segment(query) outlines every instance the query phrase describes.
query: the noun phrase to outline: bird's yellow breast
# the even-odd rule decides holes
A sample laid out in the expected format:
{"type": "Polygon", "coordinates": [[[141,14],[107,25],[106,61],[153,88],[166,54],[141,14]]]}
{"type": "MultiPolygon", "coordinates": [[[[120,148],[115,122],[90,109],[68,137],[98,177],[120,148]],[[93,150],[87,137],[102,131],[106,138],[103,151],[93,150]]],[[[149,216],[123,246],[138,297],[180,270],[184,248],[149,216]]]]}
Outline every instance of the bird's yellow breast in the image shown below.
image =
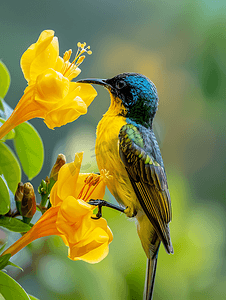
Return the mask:
{"type": "Polygon", "coordinates": [[[122,116],[115,115],[110,108],[97,126],[97,131],[96,148],[95,148],[97,163],[100,170],[104,169],[109,172],[110,177],[107,180],[107,186],[110,191],[118,202],[131,209],[131,214],[134,211],[139,209],[139,204],[131,184],[126,170],[121,160],[119,153],[119,139],[118,137],[121,127],[126,124],[126,118],[122,116]]]}
{"type": "Polygon", "coordinates": [[[153,232],[153,226],[143,211],[137,198],[124,165],[119,154],[119,134],[120,130],[126,123],[126,118],[122,116],[123,114],[123,109],[118,100],[112,99],[111,104],[109,109],[97,126],[97,133],[96,146],[95,150],[97,163],[100,170],[104,169],[109,172],[109,175],[106,179],[107,186],[111,193],[119,203],[123,205],[127,208],[125,212],[129,218],[136,214],[137,224],[137,228],[140,239],[145,252],[148,258],[149,256],[154,254],[150,250],[151,241],[150,236],[151,232],[153,232]]]}

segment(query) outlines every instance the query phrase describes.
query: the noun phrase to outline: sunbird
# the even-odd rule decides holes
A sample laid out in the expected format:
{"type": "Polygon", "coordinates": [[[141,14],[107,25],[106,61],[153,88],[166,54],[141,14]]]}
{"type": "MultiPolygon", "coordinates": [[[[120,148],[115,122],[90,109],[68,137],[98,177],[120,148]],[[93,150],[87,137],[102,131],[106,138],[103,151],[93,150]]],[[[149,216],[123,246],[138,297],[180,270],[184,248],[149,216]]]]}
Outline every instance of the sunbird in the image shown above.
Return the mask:
{"type": "Polygon", "coordinates": [[[88,83],[102,85],[110,92],[111,103],[109,109],[103,116],[97,127],[97,134],[95,150],[97,163],[99,170],[104,169],[108,171],[109,175],[106,183],[108,188],[119,204],[125,208],[124,211],[128,217],[135,217],[137,221],[137,228],[138,234],[147,257],[147,267],[143,299],[148,300],[152,299],[158,254],[160,243],[162,242],[167,253],[173,253],[173,248],[170,237],[169,223],[172,217],[171,202],[164,165],[160,150],[153,129],[153,122],[158,106],[158,97],[157,90],[153,82],[145,76],[137,73],[122,73],[110,79],[85,79],[77,81],[80,83],[88,83]]]}

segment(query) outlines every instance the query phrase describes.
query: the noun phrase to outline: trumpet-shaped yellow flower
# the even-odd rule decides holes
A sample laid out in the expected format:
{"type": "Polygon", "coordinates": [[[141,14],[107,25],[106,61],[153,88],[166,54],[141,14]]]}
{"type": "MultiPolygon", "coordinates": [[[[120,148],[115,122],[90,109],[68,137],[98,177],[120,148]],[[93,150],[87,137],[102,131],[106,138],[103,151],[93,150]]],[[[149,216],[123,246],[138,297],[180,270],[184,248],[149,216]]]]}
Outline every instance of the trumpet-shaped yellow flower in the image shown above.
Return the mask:
{"type": "Polygon", "coordinates": [[[61,236],[64,242],[69,248],[68,257],[73,260],[83,260],[90,263],[96,263],[105,258],[109,250],[108,246],[113,238],[112,233],[105,219],[101,218],[97,220],[91,218],[95,207],[86,203],[91,199],[102,199],[105,192],[105,185],[104,174],[100,175],[92,174],[79,174],[83,153],[76,154],[74,162],[64,165],[60,170],[58,174],[58,179],[51,191],[50,198],[52,207],[46,211],[36,224],[32,228],[32,229],[5,251],[3,254],[11,253],[12,256],[32,241],[43,236],[53,235],[57,235],[61,236]]]}
{"type": "Polygon", "coordinates": [[[37,42],[29,47],[22,56],[21,61],[21,66],[24,76],[28,83],[28,87],[25,89],[23,97],[20,100],[9,119],[0,127],[0,139],[8,133],[12,129],[23,122],[36,117],[43,118],[45,123],[49,128],[53,129],[74,121],[80,116],[87,112],[87,108],[93,100],[97,94],[94,88],[88,84],[84,84],[80,85],[70,81],[80,74],[81,70],[77,67],[81,64],[85,57],[83,53],[91,54],[90,47],[85,44],[78,43],[78,50],[74,60],[69,62],[72,52],[71,50],[65,52],[63,58],[59,56],[59,47],[57,37],[54,37],[54,31],[50,30],[44,30],[41,34],[37,42]]]}

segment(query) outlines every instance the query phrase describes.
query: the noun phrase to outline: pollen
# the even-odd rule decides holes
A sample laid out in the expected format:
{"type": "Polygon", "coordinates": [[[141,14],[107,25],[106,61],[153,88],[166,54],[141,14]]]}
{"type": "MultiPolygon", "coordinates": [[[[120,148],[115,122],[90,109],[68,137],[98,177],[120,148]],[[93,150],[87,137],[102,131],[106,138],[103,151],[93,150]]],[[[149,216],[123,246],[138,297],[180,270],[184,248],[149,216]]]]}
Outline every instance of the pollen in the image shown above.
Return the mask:
{"type": "Polygon", "coordinates": [[[65,52],[63,59],[65,63],[63,68],[62,73],[65,77],[71,77],[72,74],[76,72],[76,70],[81,63],[82,63],[85,58],[85,55],[81,55],[86,52],[88,55],[92,54],[92,51],[90,50],[90,46],[85,47],[87,46],[86,45],[85,41],[84,43],[79,42],[77,43],[78,49],[74,59],[70,64],[69,60],[71,56],[72,52],[72,50],[71,49],[65,52]]]}
{"type": "Polygon", "coordinates": [[[77,62],[77,66],[78,66],[82,63],[85,58],[85,56],[84,55],[80,57],[77,62]]]}
{"type": "Polygon", "coordinates": [[[87,176],[84,181],[85,184],[89,184],[93,178],[93,174],[91,174],[87,176]]]}
{"type": "Polygon", "coordinates": [[[100,175],[95,174],[92,174],[88,175],[84,182],[86,183],[84,184],[90,184],[88,185],[92,186],[96,185],[99,181],[100,179],[101,181],[100,175]]]}
{"type": "Polygon", "coordinates": [[[81,190],[78,196],[78,199],[81,199],[85,201],[88,201],[96,188],[103,179],[101,175],[91,173],[86,177],[84,181],[84,185],[81,190]]]}
{"type": "Polygon", "coordinates": [[[64,62],[69,61],[70,58],[72,53],[72,49],[69,49],[69,50],[65,52],[63,58],[64,62]]]}

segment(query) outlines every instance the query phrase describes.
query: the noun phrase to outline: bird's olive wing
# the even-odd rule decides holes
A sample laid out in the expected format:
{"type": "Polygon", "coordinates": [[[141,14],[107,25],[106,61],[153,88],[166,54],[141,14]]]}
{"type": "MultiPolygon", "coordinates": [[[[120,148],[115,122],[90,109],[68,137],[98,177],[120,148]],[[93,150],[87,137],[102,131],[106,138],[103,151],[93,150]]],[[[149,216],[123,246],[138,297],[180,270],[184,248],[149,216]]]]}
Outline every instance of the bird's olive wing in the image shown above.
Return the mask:
{"type": "Polygon", "coordinates": [[[168,189],[167,181],[164,169],[153,159],[153,157],[144,150],[143,139],[137,127],[131,124],[127,124],[121,128],[119,136],[119,151],[121,159],[124,164],[129,176],[130,180],[140,204],[156,231],[159,237],[163,243],[166,249],[169,253],[173,251],[170,239],[169,228],[167,224],[171,221],[171,206],[170,195],[168,189]]]}

